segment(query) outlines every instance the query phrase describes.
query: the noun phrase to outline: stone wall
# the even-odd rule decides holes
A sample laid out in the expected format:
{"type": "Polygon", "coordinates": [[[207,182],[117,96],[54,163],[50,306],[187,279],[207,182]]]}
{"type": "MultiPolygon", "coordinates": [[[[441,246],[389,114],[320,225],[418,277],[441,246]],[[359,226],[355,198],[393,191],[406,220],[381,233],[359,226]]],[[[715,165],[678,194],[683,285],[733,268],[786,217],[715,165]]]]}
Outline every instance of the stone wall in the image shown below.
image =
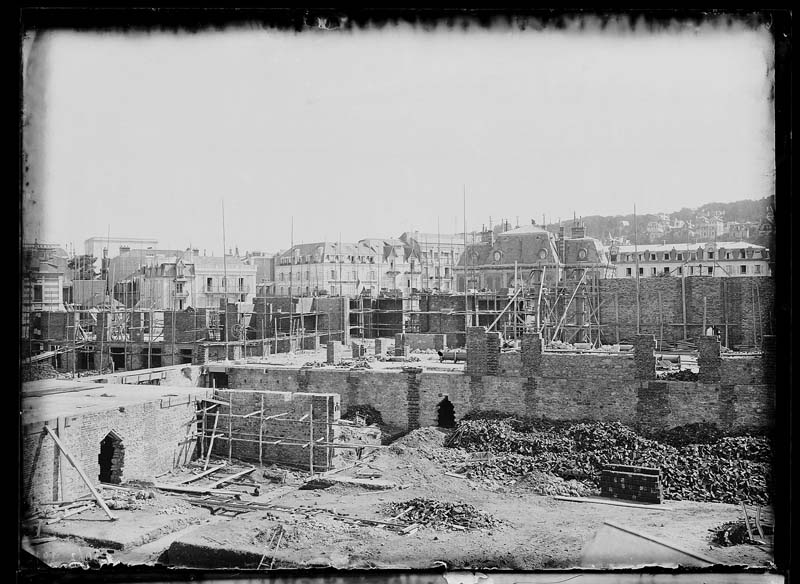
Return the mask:
{"type": "Polygon", "coordinates": [[[454,404],[456,420],[473,410],[498,410],[509,414],[567,420],[588,419],[603,421],[617,421],[654,428],[668,428],[689,423],[705,421],[717,423],[723,430],[731,431],[772,426],[774,418],[774,385],[748,383],[749,374],[733,384],[640,380],[633,379],[634,359],[628,355],[553,355],[549,364],[550,355],[542,355],[543,372],[534,376],[473,375],[456,372],[426,371],[418,367],[408,367],[403,371],[379,370],[345,370],[329,368],[282,369],[250,365],[236,365],[228,368],[230,387],[313,393],[334,393],[339,395],[341,408],[345,410],[351,405],[370,404],[380,412],[385,422],[403,429],[437,424],[437,407],[445,396],[454,404]],[[555,361],[571,361],[567,373],[559,374],[555,361]]]}

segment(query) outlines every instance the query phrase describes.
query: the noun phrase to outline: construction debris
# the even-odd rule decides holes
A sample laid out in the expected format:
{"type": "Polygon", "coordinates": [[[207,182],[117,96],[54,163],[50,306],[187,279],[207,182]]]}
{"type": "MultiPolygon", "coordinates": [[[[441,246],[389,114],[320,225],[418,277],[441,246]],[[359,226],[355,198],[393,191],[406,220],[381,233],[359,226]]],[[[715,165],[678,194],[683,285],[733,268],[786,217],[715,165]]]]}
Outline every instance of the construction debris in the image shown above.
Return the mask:
{"type": "Polygon", "coordinates": [[[771,487],[771,447],[767,439],[759,437],[725,437],[708,444],[690,444],[679,448],[643,437],[621,423],[588,422],[558,427],[536,421],[507,418],[462,421],[445,442],[446,446],[462,448],[473,451],[489,451],[497,455],[494,461],[469,463],[460,470],[470,478],[502,484],[512,484],[519,478],[537,472],[552,474],[568,481],[574,479],[578,482],[561,485],[553,481],[542,481],[541,492],[563,495],[583,496],[595,492],[603,466],[609,464],[645,466],[661,469],[665,498],[713,502],[765,504],[769,502],[771,487]]]}
{"type": "Polygon", "coordinates": [[[408,501],[391,503],[388,507],[388,513],[393,515],[393,520],[412,521],[422,526],[438,529],[455,529],[460,530],[489,528],[499,526],[500,522],[488,514],[481,512],[471,505],[464,503],[452,503],[419,497],[408,501]]]}
{"type": "MultiPolygon", "coordinates": [[[[750,544],[754,545],[763,543],[753,538],[748,531],[747,526],[744,520],[728,522],[709,530],[713,534],[710,541],[715,545],[725,547],[746,544],[750,544]]],[[[767,526],[764,530],[767,535],[772,533],[772,527],[767,526]]]]}

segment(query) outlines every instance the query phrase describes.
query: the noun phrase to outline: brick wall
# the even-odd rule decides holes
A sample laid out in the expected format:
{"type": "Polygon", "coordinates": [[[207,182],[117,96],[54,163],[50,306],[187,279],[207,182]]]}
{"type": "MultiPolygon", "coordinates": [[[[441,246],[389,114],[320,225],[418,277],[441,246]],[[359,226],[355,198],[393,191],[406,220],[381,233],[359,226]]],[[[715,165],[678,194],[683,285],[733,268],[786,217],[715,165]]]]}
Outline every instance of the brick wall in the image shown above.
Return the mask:
{"type": "Polygon", "coordinates": [[[714,383],[721,381],[721,375],[722,361],[720,355],[720,342],[714,337],[702,336],[697,338],[699,378],[701,382],[708,383],[714,383]]]}
{"type": "MultiPolygon", "coordinates": [[[[465,374],[408,368],[404,371],[379,370],[351,371],[329,368],[284,369],[239,365],[229,368],[229,387],[339,394],[343,410],[355,404],[372,404],[388,423],[402,428],[437,424],[437,407],[445,395],[454,404],[456,420],[471,410],[499,410],[511,414],[560,419],[589,419],[622,422],[656,428],[666,428],[701,421],[715,422],[726,430],[771,426],[774,418],[774,386],[747,382],[752,377],[749,373],[729,384],[646,380],[635,380],[635,359],[630,355],[545,354],[541,355],[540,372],[531,376],[465,374]]],[[[500,353],[500,371],[506,361],[516,360],[522,370],[531,371],[531,364],[523,365],[524,353],[500,353]]]]}
{"type": "Polygon", "coordinates": [[[759,356],[732,356],[722,355],[720,363],[720,383],[725,385],[746,384],[759,384],[764,382],[766,358],[762,358],[759,356]]]}
{"type": "MultiPolygon", "coordinates": [[[[56,431],[61,441],[78,463],[89,479],[96,485],[100,469],[98,459],[101,441],[112,431],[121,438],[125,452],[122,473],[122,481],[137,479],[153,481],[154,477],[190,460],[193,456],[196,440],[186,438],[195,431],[196,405],[194,399],[185,397],[160,400],[78,416],[49,420],[46,424],[56,431]]],[[[70,499],[84,495],[88,490],[77,472],[63,456],[56,456],[57,446],[44,429],[45,422],[22,426],[22,498],[26,503],[70,499]],[[58,484],[59,473],[62,481],[63,490],[59,493],[58,484]]]]}
{"type": "Polygon", "coordinates": [[[395,339],[401,336],[403,345],[408,347],[412,350],[443,350],[447,347],[445,335],[441,334],[425,333],[407,333],[395,335],[395,339]]]}
{"type": "MultiPolygon", "coordinates": [[[[303,448],[301,444],[308,444],[313,434],[314,443],[322,442],[312,450],[314,471],[324,471],[334,467],[336,456],[340,455],[335,448],[326,448],[322,445],[335,442],[338,436],[337,427],[330,425],[340,419],[340,395],[248,390],[218,391],[214,398],[232,404],[219,406],[220,420],[217,431],[218,436],[214,443],[213,454],[226,458],[230,452],[234,458],[247,461],[270,463],[278,463],[309,470],[311,453],[308,447],[303,448]],[[234,439],[230,447],[228,443],[229,425],[234,439]],[[263,409],[264,415],[243,417],[263,409]],[[260,434],[262,441],[260,453],[258,441],[260,434]],[[232,411],[234,418],[228,418],[232,411]],[[279,416],[268,420],[269,416],[279,416]]],[[[215,423],[213,415],[208,416],[206,425],[215,423]]],[[[303,383],[301,375],[299,381],[303,383]]]]}
{"type": "Polygon", "coordinates": [[[611,498],[650,503],[662,503],[663,495],[661,482],[660,469],[625,465],[607,465],[602,469],[600,480],[601,496],[611,498]]]}

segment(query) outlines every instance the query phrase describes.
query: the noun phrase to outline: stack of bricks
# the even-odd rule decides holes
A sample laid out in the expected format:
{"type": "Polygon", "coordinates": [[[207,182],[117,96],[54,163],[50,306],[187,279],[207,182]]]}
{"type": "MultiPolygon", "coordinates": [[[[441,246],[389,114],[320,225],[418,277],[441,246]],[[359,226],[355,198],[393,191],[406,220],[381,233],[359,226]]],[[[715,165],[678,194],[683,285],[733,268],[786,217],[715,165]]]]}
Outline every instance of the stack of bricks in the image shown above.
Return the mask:
{"type": "Polygon", "coordinates": [[[650,503],[661,503],[663,498],[660,469],[656,468],[622,465],[605,465],[601,473],[600,482],[601,496],[611,498],[650,503]]]}
{"type": "Polygon", "coordinates": [[[486,335],[486,375],[497,376],[499,371],[499,362],[501,345],[500,334],[497,332],[488,332],[486,335]]]}
{"type": "Polygon", "coordinates": [[[343,346],[340,342],[336,341],[331,341],[327,343],[327,364],[337,364],[342,361],[343,346]]]}
{"type": "Polygon", "coordinates": [[[111,472],[110,475],[110,482],[114,484],[119,484],[122,480],[122,475],[124,460],[124,447],[121,441],[117,439],[114,439],[114,448],[112,457],[110,461],[111,472]]]}
{"type": "Polygon", "coordinates": [[[774,384],[776,381],[776,337],[773,335],[764,335],[762,341],[762,359],[763,383],[768,384],[774,384]]]}
{"type": "Polygon", "coordinates": [[[466,373],[473,376],[482,376],[486,374],[487,364],[487,340],[486,327],[467,327],[467,361],[465,369],[466,373]]]}
{"type": "Polygon", "coordinates": [[[524,333],[522,337],[521,346],[521,376],[529,378],[539,375],[541,369],[543,344],[541,333],[524,333]]]}
{"type": "Polygon", "coordinates": [[[703,383],[718,383],[721,379],[721,374],[722,360],[720,356],[720,341],[714,336],[700,336],[697,341],[698,349],[698,357],[699,381],[703,383]]]}
{"type": "Polygon", "coordinates": [[[364,357],[366,353],[366,349],[365,346],[359,343],[353,342],[351,345],[352,357],[357,358],[364,357]]]}
{"type": "Polygon", "coordinates": [[[652,380],[656,378],[656,368],[655,347],[656,345],[655,336],[651,334],[639,334],[635,336],[634,345],[635,377],[638,380],[652,380]]]}

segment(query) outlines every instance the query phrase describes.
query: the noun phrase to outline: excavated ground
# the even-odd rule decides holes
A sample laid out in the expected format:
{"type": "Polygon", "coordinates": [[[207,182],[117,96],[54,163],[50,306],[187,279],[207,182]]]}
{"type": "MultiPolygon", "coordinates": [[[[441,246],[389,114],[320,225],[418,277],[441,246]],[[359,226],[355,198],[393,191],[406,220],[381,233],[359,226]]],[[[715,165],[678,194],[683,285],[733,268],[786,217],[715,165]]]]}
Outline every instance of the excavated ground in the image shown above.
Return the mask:
{"type": "MultiPolygon", "coordinates": [[[[713,545],[713,530],[724,523],[742,520],[742,509],[734,505],[685,501],[666,501],[659,510],[564,501],[532,493],[526,481],[508,487],[447,475],[460,468],[470,455],[461,449],[441,447],[446,431],[424,427],[361,459],[356,466],[328,474],[329,488],[300,490],[304,476],[291,472],[285,485],[270,484],[259,467],[247,479],[261,484],[257,495],[249,488],[239,488],[241,501],[256,501],[294,508],[306,506],[365,519],[391,521],[388,505],[420,497],[454,503],[467,503],[500,521],[495,527],[471,530],[422,528],[408,535],[376,525],[353,525],[323,511],[315,515],[261,510],[228,517],[186,503],[183,497],[159,491],[155,501],[135,511],[118,511],[119,520],[110,523],[99,509],[84,512],[43,529],[36,539],[35,525],[27,524],[24,547],[49,564],[57,565],[96,554],[98,548],[115,547],[114,560],[130,564],[163,564],[176,567],[211,568],[256,568],[263,559],[265,567],[428,568],[446,564],[449,569],[500,568],[519,570],[581,567],[582,550],[607,520],[713,559],[722,564],[770,567],[773,553],[769,544],[713,545]],[[279,546],[268,545],[276,527],[283,526],[279,546]]],[[[179,481],[181,471],[163,480],[179,481]]]]}

